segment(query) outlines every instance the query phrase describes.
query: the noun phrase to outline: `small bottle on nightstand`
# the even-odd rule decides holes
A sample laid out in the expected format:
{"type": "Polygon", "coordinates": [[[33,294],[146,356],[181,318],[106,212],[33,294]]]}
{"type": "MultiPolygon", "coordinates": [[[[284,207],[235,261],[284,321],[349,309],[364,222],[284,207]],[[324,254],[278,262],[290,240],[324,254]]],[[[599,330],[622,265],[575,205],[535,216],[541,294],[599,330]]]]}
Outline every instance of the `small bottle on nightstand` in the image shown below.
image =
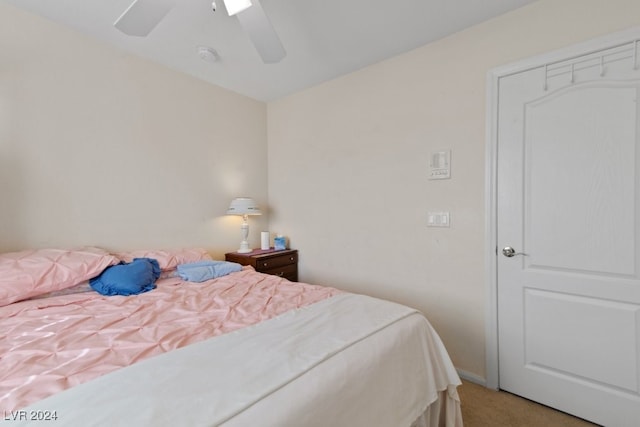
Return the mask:
{"type": "Polygon", "coordinates": [[[282,250],[286,249],[286,241],[285,237],[278,233],[274,239],[274,249],[277,250],[282,250]]]}

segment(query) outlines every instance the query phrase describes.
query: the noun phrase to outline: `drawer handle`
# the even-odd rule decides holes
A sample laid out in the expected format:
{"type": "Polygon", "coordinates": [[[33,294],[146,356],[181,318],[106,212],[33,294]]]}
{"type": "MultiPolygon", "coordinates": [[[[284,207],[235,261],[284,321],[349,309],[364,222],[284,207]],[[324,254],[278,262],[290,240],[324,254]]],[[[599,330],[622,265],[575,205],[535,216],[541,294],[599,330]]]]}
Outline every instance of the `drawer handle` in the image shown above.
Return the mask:
{"type": "Polygon", "coordinates": [[[267,267],[268,265],[267,261],[266,263],[265,261],[263,264],[264,267],[267,267]]]}
{"type": "Polygon", "coordinates": [[[290,257],[290,261],[294,262],[292,261],[294,261],[294,257],[292,257],[294,256],[290,257]]]}
{"type": "Polygon", "coordinates": [[[284,276],[284,272],[282,272],[278,273],[279,278],[280,277],[283,277],[284,276]]]}

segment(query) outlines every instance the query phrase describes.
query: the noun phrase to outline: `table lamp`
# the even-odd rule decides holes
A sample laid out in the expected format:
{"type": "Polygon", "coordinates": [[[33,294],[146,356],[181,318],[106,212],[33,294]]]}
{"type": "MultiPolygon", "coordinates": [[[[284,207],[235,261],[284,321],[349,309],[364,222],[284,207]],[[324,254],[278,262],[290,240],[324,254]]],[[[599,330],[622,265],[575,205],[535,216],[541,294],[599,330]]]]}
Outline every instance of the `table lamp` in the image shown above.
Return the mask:
{"type": "Polygon", "coordinates": [[[261,211],[253,199],[246,197],[240,197],[232,200],[227,212],[228,215],[241,215],[243,218],[243,222],[241,226],[242,240],[240,247],[237,251],[239,253],[248,253],[252,251],[249,247],[248,238],[249,230],[248,219],[248,215],[261,215],[261,211]]]}

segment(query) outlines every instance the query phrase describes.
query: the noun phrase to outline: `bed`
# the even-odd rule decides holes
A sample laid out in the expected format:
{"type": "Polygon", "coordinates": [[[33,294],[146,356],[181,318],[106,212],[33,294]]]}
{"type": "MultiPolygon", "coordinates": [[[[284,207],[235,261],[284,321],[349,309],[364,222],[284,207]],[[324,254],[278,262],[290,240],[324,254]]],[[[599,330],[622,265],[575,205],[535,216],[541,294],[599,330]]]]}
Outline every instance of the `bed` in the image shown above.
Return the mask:
{"type": "Polygon", "coordinates": [[[210,261],[209,255],[202,248],[171,251],[142,251],[113,254],[98,248],[84,248],[76,250],[48,249],[0,254],[0,408],[4,421],[17,426],[45,420],[54,425],[218,426],[413,426],[463,426],[456,387],[461,383],[441,341],[423,314],[403,305],[323,286],[309,285],[259,273],[247,265],[202,281],[188,281],[176,273],[182,267],[210,261]],[[102,296],[87,283],[117,265],[129,266],[139,259],[152,260],[157,272],[152,288],[135,295],[102,296]]]}

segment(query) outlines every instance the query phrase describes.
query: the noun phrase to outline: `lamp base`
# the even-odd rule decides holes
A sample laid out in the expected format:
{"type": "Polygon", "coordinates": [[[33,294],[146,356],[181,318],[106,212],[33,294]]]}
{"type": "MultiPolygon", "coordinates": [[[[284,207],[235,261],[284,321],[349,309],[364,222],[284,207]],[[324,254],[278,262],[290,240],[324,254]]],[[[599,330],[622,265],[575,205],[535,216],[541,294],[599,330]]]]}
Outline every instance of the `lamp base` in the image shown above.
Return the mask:
{"type": "Polygon", "coordinates": [[[249,247],[248,241],[244,240],[241,243],[240,247],[237,251],[237,253],[247,253],[252,252],[252,248],[251,250],[249,247]]]}

